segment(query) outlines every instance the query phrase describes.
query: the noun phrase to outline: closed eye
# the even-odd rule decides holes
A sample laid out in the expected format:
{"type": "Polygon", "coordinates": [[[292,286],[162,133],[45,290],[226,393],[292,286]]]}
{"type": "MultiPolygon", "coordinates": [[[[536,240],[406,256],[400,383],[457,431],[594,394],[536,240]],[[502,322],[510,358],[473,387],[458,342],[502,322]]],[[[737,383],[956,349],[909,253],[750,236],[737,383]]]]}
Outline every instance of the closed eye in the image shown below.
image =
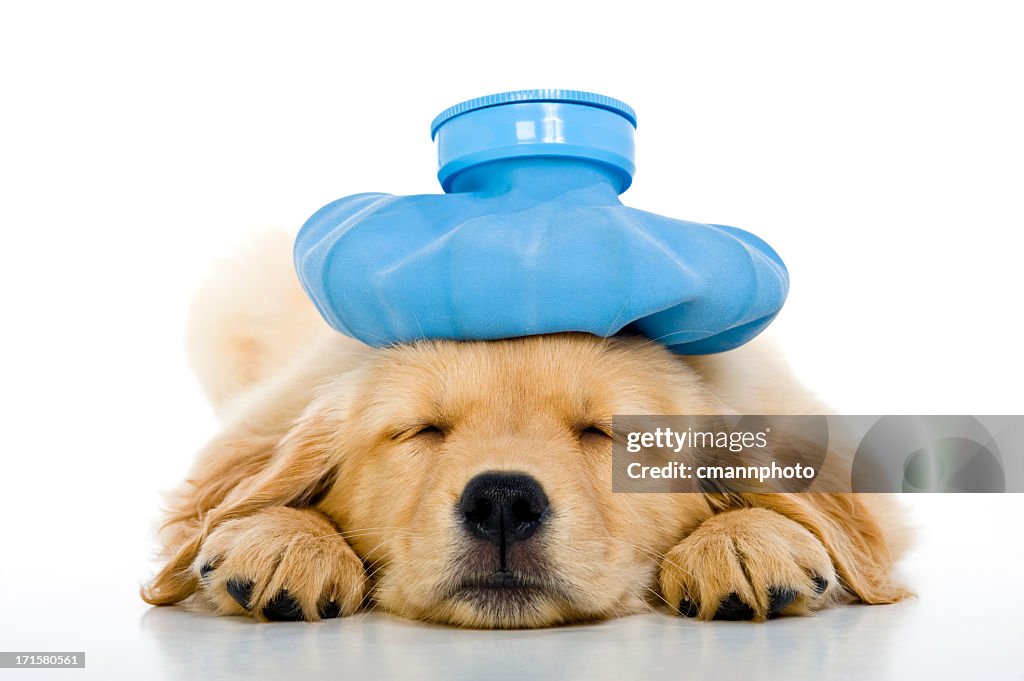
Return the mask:
{"type": "Polygon", "coordinates": [[[440,426],[429,423],[425,423],[398,429],[390,436],[392,440],[398,442],[402,442],[416,438],[443,438],[445,434],[444,430],[440,426]]]}
{"type": "Polygon", "coordinates": [[[604,426],[599,424],[593,424],[582,428],[579,432],[581,437],[591,437],[612,438],[611,431],[604,426]]]}
{"type": "Polygon", "coordinates": [[[418,437],[427,435],[434,436],[444,436],[443,430],[439,427],[432,424],[427,424],[415,430],[410,437],[418,437]]]}

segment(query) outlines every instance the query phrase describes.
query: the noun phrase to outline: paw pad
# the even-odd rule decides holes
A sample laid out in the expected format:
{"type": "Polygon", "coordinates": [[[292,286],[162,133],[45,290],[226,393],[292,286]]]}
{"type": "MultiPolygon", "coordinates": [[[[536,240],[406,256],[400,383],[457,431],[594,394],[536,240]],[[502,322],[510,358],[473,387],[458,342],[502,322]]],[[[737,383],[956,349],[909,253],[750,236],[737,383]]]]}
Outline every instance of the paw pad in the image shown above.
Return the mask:
{"type": "Polygon", "coordinates": [[[770,587],[768,590],[769,601],[768,610],[768,617],[773,617],[778,615],[782,610],[793,602],[797,598],[798,594],[796,590],[785,587],[770,587]]]}
{"type": "Polygon", "coordinates": [[[242,607],[248,609],[252,596],[254,584],[253,580],[231,579],[226,582],[226,589],[233,599],[242,607]]]}
{"type": "Polygon", "coordinates": [[[203,564],[200,569],[200,577],[204,579],[216,568],[217,560],[209,562],[203,564]]]}
{"type": "Polygon", "coordinates": [[[718,609],[715,614],[714,619],[730,621],[736,621],[753,619],[754,615],[754,611],[751,606],[743,602],[734,591],[721,601],[718,609]]]}
{"type": "Polygon", "coordinates": [[[296,600],[285,590],[281,590],[269,601],[262,611],[263,616],[270,621],[300,621],[304,619],[302,608],[296,600]]]}
{"type": "Polygon", "coordinates": [[[698,606],[690,600],[684,598],[679,605],[679,610],[681,614],[687,617],[695,617],[699,612],[698,606]]]}

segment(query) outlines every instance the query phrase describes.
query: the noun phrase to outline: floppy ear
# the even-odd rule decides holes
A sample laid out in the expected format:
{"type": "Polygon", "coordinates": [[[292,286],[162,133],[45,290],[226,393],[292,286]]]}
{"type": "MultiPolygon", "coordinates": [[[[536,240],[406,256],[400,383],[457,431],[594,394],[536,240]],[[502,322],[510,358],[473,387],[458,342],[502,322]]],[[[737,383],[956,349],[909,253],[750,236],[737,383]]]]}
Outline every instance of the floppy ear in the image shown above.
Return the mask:
{"type": "Polygon", "coordinates": [[[819,539],[828,551],[844,587],[864,603],[872,604],[892,603],[912,595],[912,592],[894,582],[891,577],[892,559],[889,541],[877,519],[859,494],[802,493],[798,494],[770,494],[742,495],[748,504],[771,509],[801,524],[819,539]]]}
{"type": "Polygon", "coordinates": [[[169,561],[152,581],[141,589],[142,598],[152,605],[164,605],[178,602],[195,593],[198,583],[191,567],[205,539],[214,528],[223,522],[272,506],[306,506],[332,484],[338,447],[336,442],[337,428],[314,402],[283,437],[271,435],[246,435],[226,438],[213,442],[201,456],[200,464],[164,527],[171,528],[172,536],[168,541],[169,561]]]}

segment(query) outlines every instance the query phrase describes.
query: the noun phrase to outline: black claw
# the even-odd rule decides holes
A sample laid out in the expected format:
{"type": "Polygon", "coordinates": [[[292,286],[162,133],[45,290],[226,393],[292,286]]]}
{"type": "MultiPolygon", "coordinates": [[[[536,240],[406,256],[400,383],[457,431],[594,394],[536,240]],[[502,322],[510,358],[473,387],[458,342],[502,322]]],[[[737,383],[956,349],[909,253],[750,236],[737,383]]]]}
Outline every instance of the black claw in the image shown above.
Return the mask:
{"type": "Polygon", "coordinates": [[[687,617],[694,617],[698,614],[699,608],[693,602],[685,598],[680,601],[679,610],[681,614],[687,617]]]}
{"type": "Polygon", "coordinates": [[[274,621],[299,621],[304,619],[302,608],[296,600],[285,590],[280,590],[263,609],[263,615],[267,620],[274,621]]]}
{"type": "Polygon", "coordinates": [[[820,594],[824,592],[827,588],[829,583],[826,579],[820,576],[814,576],[812,579],[814,585],[814,589],[816,593],[820,594]]]}
{"type": "Polygon", "coordinates": [[[733,621],[753,619],[754,615],[753,609],[741,600],[734,591],[729,596],[722,600],[716,613],[713,619],[733,621]]]}
{"type": "Polygon", "coordinates": [[[327,619],[336,618],[340,616],[341,609],[339,604],[334,601],[330,601],[320,607],[319,614],[322,619],[327,619]]]}
{"type": "Polygon", "coordinates": [[[216,566],[214,561],[209,562],[201,566],[200,571],[200,578],[205,579],[208,575],[208,574],[214,570],[216,566]]]}
{"type": "Polygon", "coordinates": [[[249,609],[254,583],[252,580],[247,580],[232,578],[227,581],[226,585],[226,589],[235,601],[244,608],[249,609]]]}
{"type": "Polygon", "coordinates": [[[776,615],[783,609],[794,601],[798,595],[796,591],[787,587],[770,587],[768,590],[769,601],[768,612],[769,617],[776,615]]]}

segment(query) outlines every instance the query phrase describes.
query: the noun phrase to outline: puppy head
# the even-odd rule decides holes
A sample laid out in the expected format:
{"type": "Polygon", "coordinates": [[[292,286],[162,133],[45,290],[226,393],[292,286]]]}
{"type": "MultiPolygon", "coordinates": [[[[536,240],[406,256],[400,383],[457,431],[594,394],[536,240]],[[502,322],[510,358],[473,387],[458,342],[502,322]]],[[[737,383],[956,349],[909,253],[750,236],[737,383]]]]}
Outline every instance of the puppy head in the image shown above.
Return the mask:
{"type": "MultiPolygon", "coordinates": [[[[167,524],[176,534],[167,546],[169,561],[142,593],[150,604],[177,603],[197,591],[195,561],[204,540],[218,524],[271,506],[314,506],[332,518],[373,575],[376,603],[405,616],[473,627],[537,627],[641,611],[656,597],[656,571],[666,551],[714,511],[736,501],[695,494],[613,494],[610,429],[612,414],[716,414],[729,412],[704,386],[693,368],[655,343],[633,339],[600,339],[580,333],[488,342],[427,342],[381,350],[344,351],[344,360],[323,356],[323,367],[291,377],[290,410],[307,404],[299,419],[252,417],[224,440],[215,441],[167,524]]],[[[847,590],[866,603],[893,602],[908,593],[889,579],[890,558],[884,534],[855,495],[752,495],[742,503],[773,509],[803,524],[824,543],[847,590]]]]}
{"type": "Polygon", "coordinates": [[[611,418],[613,414],[716,413],[716,406],[687,367],[658,345],[630,339],[604,340],[578,333],[490,342],[428,342],[376,352],[366,365],[326,386],[303,420],[334,475],[317,506],[336,520],[351,545],[367,563],[376,582],[375,599],[382,607],[406,616],[477,627],[530,627],[623,614],[643,609],[660,555],[678,538],[691,514],[686,506],[701,503],[694,495],[611,494],[611,418]]]}

